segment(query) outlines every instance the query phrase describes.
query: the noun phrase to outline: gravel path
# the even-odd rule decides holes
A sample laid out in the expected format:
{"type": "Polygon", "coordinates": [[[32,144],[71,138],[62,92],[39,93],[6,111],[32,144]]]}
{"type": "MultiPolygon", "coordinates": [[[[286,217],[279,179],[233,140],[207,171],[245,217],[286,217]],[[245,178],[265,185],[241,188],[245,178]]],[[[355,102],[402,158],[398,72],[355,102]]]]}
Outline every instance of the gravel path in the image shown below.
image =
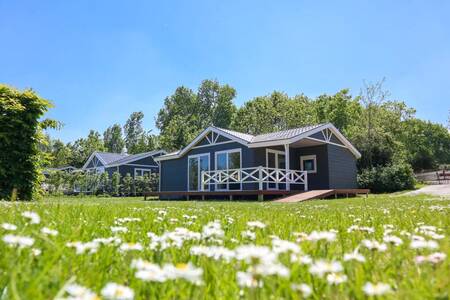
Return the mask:
{"type": "Polygon", "coordinates": [[[419,189],[419,190],[408,192],[407,195],[427,194],[439,196],[450,196],[450,184],[443,184],[439,185],[429,185],[419,189]]]}

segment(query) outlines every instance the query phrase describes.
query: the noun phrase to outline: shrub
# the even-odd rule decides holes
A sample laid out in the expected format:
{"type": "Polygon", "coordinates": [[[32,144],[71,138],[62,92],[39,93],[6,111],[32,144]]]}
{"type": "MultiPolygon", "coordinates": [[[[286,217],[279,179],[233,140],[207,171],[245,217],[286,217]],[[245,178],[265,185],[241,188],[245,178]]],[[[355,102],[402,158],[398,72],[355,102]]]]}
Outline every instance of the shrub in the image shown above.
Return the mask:
{"type": "Polygon", "coordinates": [[[40,97],[30,89],[22,92],[10,87],[4,85],[0,85],[0,199],[13,199],[30,200],[41,192],[41,182],[44,176],[41,174],[42,160],[38,146],[42,139],[42,129],[49,127],[56,127],[56,122],[49,120],[40,121],[46,111],[51,107],[51,103],[40,97]]]}
{"type": "Polygon", "coordinates": [[[413,171],[410,165],[404,162],[400,162],[385,166],[381,166],[365,169],[364,168],[358,176],[358,184],[360,188],[369,188],[373,193],[393,192],[402,190],[413,189],[415,182],[413,171]]]}

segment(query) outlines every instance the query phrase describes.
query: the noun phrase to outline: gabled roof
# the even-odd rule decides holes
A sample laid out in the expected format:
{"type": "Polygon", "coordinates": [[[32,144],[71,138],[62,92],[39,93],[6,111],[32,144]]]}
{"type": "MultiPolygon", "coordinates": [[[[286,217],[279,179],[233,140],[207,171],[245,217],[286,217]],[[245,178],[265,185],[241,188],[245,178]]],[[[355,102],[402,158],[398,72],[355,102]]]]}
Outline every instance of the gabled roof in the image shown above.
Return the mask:
{"type": "Polygon", "coordinates": [[[97,156],[98,157],[100,161],[104,162],[105,165],[107,165],[111,163],[119,160],[124,158],[128,156],[127,154],[116,153],[102,152],[96,152],[97,156]]]}
{"type": "Polygon", "coordinates": [[[122,165],[128,163],[145,158],[149,156],[153,156],[159,154],[165,154],[166,152],[162,150],[155,150],[153,151],[147,152],[131,155],[129,155],[116,161],[115,161],[109,165],[108,164],[109,167],[113,166],[122,165]]]}
{"type": "Polygon", "coordinates": [[[262,134],[256,136],[228,129],[211,126],[202,131],[190,144],[178,151],[163,155],[155,159],[157,161],[178,158],[185,154],[210,132],[214,132],[222,135],[234,141],[242,144],[250,148],[266,147],[290,144],[294,143],[302,139],[307,138],[312,135],[323,130],[327,129],[331,131],[353,155],[358,158],[362,156],[358,151],[339,131],[334,125],[330,123],[323,124],[311,125],[297,128],[262,134]]]}
{"type": "Polygon", "coordinates": [[[162,160],[178,158],[182,156],[198,143],[204,137],[211,131],[222,135],[232,140],[240,143],[250,148],[274,146],[287,144],[291,144],[326,129],[330,130],[343,144],[346,147],[358,158],[361,156],[357,149],[344,137],[334,125],[330,123],[313,125],[312,125],[291,129],[253,136],[253,135],[243,133],[227,129],[224,129],[212,126],[209,127],[203,131],[188,145],[184,148],[178,151],[163,155],[155,159],[157,161],[162,160]]]}
{"type": "Polygon", "coordinates": [[[97,157],[103,165],[105,167],[109,167],[121,165],[129,163],[146,157],[151,156],[157,155],[163,153],[167,153],[162,150],[156,150],[148,152],[142,153],[132,155],[116,153],[102,152],[94,151],[81,169],[86,169],[90,162],[94,157],[97,157]]]}

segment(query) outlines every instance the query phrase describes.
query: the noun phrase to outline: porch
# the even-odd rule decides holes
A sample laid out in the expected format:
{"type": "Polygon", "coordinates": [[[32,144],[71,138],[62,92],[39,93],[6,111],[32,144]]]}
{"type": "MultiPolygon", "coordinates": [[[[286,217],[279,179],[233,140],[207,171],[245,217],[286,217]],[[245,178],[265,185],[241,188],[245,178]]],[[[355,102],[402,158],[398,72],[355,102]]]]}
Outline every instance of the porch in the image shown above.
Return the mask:
{"type": "Polygon", "coordinates": [[[261,191],[265,190],[270,191],[284,191],[289,192],[291,189],[291,184],[296,186],[295,190],[299,190],[308,191],[308,179],[306,171],[274,168],[259,166],[258,167],[202,171],[201,174],[200,191],[237,191],[254,190],[261,191]]]}

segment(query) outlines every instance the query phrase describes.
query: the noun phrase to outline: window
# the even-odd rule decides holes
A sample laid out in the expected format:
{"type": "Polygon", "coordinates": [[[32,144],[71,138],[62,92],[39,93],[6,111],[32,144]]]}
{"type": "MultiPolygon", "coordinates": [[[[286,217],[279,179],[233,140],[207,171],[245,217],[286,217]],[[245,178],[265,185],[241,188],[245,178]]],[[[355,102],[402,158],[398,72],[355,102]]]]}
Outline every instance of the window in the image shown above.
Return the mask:
{"type": "MultiPolygon", "coordinates": [[[[216,170],[233,170],[241,168],[241,149],[231,149],[233,150],[228,150],[217,152],[215,154],[215,162],[216,170]]],[[[235,180],[228,180],[232,182],[231,183],[219,184],[216,185],[216,190],[239,190],[242,188],[240,183],[234,183],[233,182],[235,180]]],[[[237,181],[239,181],[239,172],[235,172],[233,178],[237,181]]]]}
{"type": "Polygon", "coordinates": [[[149,169],[135,169],[134,172],[134,176],[135,178],[141,176],[146,176],[144,175],[150,176],[151,172],[151,170],[149,169]]]}
{"type": "Polygon", "coordinates": [[[307,173],[317,173],[317,166],[316,159],[316,155],[309,155],[305,156],[301,156],[300,159],[301,160],[300,165],[302,171],[307,171],[307,173]]]}

